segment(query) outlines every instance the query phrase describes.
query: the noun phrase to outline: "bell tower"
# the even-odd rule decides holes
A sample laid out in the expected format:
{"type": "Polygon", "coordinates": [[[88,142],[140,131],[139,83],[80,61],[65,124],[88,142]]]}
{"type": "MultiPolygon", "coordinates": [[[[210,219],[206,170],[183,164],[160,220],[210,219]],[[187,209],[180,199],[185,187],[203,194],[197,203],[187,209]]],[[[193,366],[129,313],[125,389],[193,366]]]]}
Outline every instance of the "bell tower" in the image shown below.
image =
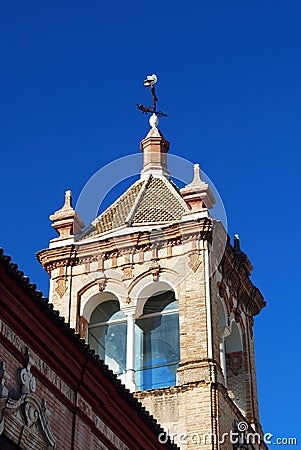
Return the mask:
{"type": "Polygon", "coordinates": [[[246,254],[241,250],[239,236],[235,236],[233,246],[222,224],[211,217],[210,210],[216,201],[209,187],[202,179],[199,166],[195,165],[191,183],[180,190],[171,180],[167,164],[167,154],[170,145],[159,130],[156,110],[152,117],[150,131],[140,145],[145,158],[140,178],[121,196],[86,228],[72,206],[71,192],[67,191],[64,207],[50,217],[59,236],[51,241],[48,248],[39,252],[37,257],[50,276],[50,298],[55,307],[100,356],[182,448],[230,449],[247,444],[247,433],[253,433],[255,441],[249,448],[267,448],[263,442],[258,410],[253,329],[254,318],[265,305],[262,295],[250,280],[251,264],[246,254]],[[240,443],[234,442],[229,434],[238,432],[240,443]]]}

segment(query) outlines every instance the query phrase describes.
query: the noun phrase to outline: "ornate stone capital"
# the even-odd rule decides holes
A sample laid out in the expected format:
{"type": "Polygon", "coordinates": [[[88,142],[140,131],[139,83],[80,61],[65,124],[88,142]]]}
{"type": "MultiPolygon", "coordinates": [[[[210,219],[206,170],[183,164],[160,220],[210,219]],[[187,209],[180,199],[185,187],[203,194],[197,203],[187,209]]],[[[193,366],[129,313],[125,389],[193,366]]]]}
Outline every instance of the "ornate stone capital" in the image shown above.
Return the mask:
{"type": "Polygon", "coordinates": [[[223,327],[219,327],[219,334],[221,339],[225,339],[227,337],[231,334],[231,330],[229,326],[221,326],[223,327]]]}

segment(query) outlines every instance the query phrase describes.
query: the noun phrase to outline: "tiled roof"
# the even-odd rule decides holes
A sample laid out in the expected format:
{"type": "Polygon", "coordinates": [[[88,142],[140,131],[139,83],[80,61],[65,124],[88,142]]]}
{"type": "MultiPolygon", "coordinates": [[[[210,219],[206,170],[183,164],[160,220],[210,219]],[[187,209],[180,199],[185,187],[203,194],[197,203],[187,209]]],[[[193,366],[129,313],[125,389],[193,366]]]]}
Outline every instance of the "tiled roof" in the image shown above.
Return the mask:
{"type": "MultiPolygon", "coordinates": [[[[44,297],[41,291],[37,290],[36,284],[31,283],[29,277],[25,276],[23,272],[18,269],[18,265],[11,262],[11,258],[5,254],[0,246],[0,263],[5,269],[7,273],[23,290],[31,299],[51,320],[56,327],[73,342],[74,346],[78,348],[110,381],[114,385],[120,396],[124,398],[126,401],[137,414],[157,436],[164,431],[157,421],[135,397],[125,387],[117,377],[100,358],[80,336],[66,323],[64,317],[60,316],[58,310],[53,309],[53,304],[49,303],[48,299],[44,297]]],[[[166,448],[173,450],[180,449],[168,438],[166,448]]]]}
{"type": "Polygon", "coordinates": [[[139,180],[135,183],[94,221],[78,238],[80,240],[122,227],[129,226],[134,226],[146,224],[179,222],[181,220],[183,213],[187,211],[187,207],[176,186],[165,177],[156,177],[150,175],[144,180],[139,180]]]}
{"type": "Polygon", "coordinates": [[[162,178],[157,178],[151,177],[145,190],[142,195],[140,202],[131,219],[132,225],[144,223],[168,222],[181,220],[182,216],[186,209],[181,199],[179,194],[169,181],[165,180],[162,178]]]}

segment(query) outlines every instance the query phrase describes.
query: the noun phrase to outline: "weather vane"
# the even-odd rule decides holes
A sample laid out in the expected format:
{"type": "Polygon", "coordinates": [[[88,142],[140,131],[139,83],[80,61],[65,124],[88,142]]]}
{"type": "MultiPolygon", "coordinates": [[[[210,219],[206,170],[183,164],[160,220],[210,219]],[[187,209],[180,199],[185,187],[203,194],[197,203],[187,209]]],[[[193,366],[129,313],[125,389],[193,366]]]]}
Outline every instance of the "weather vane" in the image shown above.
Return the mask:
{"type": "Polygon", "coordinates": [[[146,79],[145,81],[144,79],[144,86],[146,87],[150,87],[150,89],[152,96],[152,106],[150,107],[146,107],[141,104],[137,104],[138,109],[142,111],[143,114],[146,114],[151,113],[152,115],[150,119],[150,124],[153,128],[157,126],[159,121],[158,122],[158,117],[167,117],[169,116],[161,111],[157,111],[157,105],[158,99],[156,94],[154,85],[157,81],[157,77],[154,73],[153,75],[148,75],[146,79]]]}

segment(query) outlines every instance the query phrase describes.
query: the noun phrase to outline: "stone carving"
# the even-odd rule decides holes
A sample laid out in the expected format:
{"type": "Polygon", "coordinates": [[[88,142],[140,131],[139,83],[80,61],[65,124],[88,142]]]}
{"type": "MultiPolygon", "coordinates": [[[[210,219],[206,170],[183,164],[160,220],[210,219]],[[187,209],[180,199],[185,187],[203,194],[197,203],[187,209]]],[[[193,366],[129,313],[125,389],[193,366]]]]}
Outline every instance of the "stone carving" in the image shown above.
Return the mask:
{"type": "Polygon", "coordinates": [[[62,297],[65,293],[67,290],[67,285],[66,276],[61,276],[57,278],[56,283],[56,287],[55,289],[59,296],[62,297]]]}
{"type": "Polygon", "coordinates": [[[35,392],[36,388],[36,380],[34,376],[31,372],[31,367],[34,363],[34,360],[31,358],[29,350],[28,352],[28,361],[26,367],[22,369],[20,373],[20,377],[22,385],[22,394],[27,394],[31,392],[35,392]]]}
{"type": "Polygon", "coordinates": [[[13,442],[23,448],[30,450],[51,450],[55,448],[56,440],[51,430],[46,417],[45,412],[39,400],[35,394],[24,394],[18,399],[0,399],[0,435],[3,433],[13,442]]]}
{"type": "Polygon", "coordinates": [[[194,272],[196,272],[202,263],[202,259],[201,255],[197,252],[194,252],[189,254],[189,264],[188,262],[190,269],[194,272]]]}
{"type": "Polygon", "coordinates": [[[98,281],[98,288],[100,292],[104,291],[106,284],[106,280],[107,279],[103,278],[99,280],[98,281]]]}
{"type": "MultiPolygon", "coordinates": [[[[35,353],[31,351],[31,355],[34,360],[34,364],[37,368],[37,370],[43,374],[48,380],[60,390],[61,393],[71,401],[74,401],[74,393],[64,381],[56,375],[54,371],[47,366],[45,362],[38,357],[35,353]]],[[[23,353],[27,351],[27,347],[23,341],[0,319],[0,334],[4,336],[13,346],[23,353]]]]}
{"type": "Polygon", "coordinates": [[[123,272],[123,280],[127,280],[133,278],[133,269],[132,265],[127,265],[122,268],[123,272]]]}
{"type": "Polygon", "coordinates": [[[2,361],[0,372],[0,435],[3,434],[12,442],[22,449],[33,450],[51,450],[55,448],[56,440],[51,430],[46,417],[47,412],[45,403],[41,404],[39,398],[33,393],[36,388],[36,382],[35,378],[31,372],[31,368],[33,361],[27,348],[28,359],[26,367],[22,368],[20,375],[22,386],[22,394],[19,399],[9,397],[9,392],[5,385],[6,381],[11,378],[5,368],[5,363],[2,361]]]}

